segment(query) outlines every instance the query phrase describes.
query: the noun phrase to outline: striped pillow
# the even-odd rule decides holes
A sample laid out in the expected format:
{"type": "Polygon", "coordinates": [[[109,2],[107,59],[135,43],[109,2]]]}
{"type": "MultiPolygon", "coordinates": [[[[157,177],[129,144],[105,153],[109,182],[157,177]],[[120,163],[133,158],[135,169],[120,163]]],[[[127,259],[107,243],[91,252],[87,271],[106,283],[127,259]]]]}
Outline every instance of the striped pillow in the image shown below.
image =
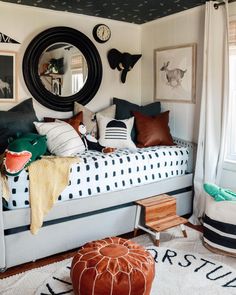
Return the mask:
{"type": "Polygon", "coordinates": [[[49,151],[53,154],[60,156],[72,156],[84,151],[85,147],[79,135],[70,124],[60,121],[52,122],[48,123],[42,122],[34,122],[35,127],[40,135],[46,135],[47,139],[47,146],[49,151]]]}
{"type": "Polygon", "coordinates": [[[118,148],[123,148],[136,149],[136,147],[131,138],[131,131],[133,127],[134,121],[134,117],[124,120],[118,120],[102,116],[103,115],[97,114],[97,119],[99,130],[99,134],[100,136],[99,141],[100,145],[107,147],[118,148]]]}

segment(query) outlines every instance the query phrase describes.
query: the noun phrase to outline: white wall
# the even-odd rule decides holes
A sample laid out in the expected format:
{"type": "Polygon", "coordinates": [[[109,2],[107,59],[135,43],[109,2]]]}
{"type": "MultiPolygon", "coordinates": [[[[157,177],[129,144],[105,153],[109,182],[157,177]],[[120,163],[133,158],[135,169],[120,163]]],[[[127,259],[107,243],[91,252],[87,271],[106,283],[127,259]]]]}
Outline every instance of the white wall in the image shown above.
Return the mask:
{"type": "MultiPolygon", "coordinates": [[[[158,48],[172,46],[189,43],[197,43],[197,75],[196,79],[197,87],[196,104],[172,103],[162,103],[163,110],[170,109],[170,125],[172,134],[181,138],[192,141],[197,142],[198,136],[199,115],[201,99],[202,62],[203,41],[204,31],[204,6],[201,6],[142,25],[141,37],[142,58],[142,78],[141,99],[143,104],[150,102],[154,98],[153,63],[153,51],[158,48]]],[[[236,165],[233,163],[225,163],[221,181],[221,186],[230,188],[236,192],[236,165]]],[[[229,6],[229,16],[236,16],[236,3],[231,3],[229,6]]]]}
{"type": "MultiPolygon", "coordinates": [[[[5,34],[21,43],[21,45],[0,43],[0,51],[9,50],[18,52],[18,92],[19,102],[31,96],[24,82],[22,72],[22,61],[23,55],[28,44],[37,34],[46,29],[56,26],[66,26],[74,28],[80,31],[90,38],[97,48],[101,56],[103,67],[103,77],[101,85],[96,95],[91,102],[87,105],[90,109],[95,111],[100,109],[109,105],[113,96],[117,97],[127,99],[136,103],[141,103],[141,62],[139,61],[135,66],[132,71],[128,73],[125,85],[120,82],[120,73],[116,70],[112,70],[109,66],[107,59],[107,53],[111,48],[115,48],[123,52],[128,52],[134,54],[139,54],[141,50],[140,39],[140,26],[133,24],[94,17],[64,12],[59,12],[55,11],[14,4],[5,3],[0,1],[0,32],[5,34]],[[106,23],[111,29],[111,38],[106,44],[100,44],[95,41],[92,36],[93,27],[99,23],[106,23]]],[[[34,101],[38,117],[45,115],[54,115],[68,117],[71,113],[66,113],[60,114],[47,109],[34,101]]],[[[15,104],[4,103],[0,103],[0,110],[7,110],[15,104]]]]}
{"type": "MultiPolygon", "coordinates": [[[[197,43],[197,71],[196,104],[176,103],[162,103],[162,110],[170,109],[170,125],[172,134],[184,139],[197,142],[198,134],[199,114],[201,95],[202,59],[203,42],[204,20],[204,6],[198,7],[153,21],[140,26],[117,21],[63,12],[59,12],[20,5],[6,3],[0,1],[0,32],[3,33],[20,42],[20,45],[0,43],[0,51],[16,51],[18,54],[18,64],[17,68],[18,76],[18,102],[32,96],[31,95],[25,85],[22,74],[22,59],[26,48],[32,38],[45,29],[56,26],[65,26],[72,27],[80,31],[90,38],[96,46],[101,56],[103,67],[103,76],[102,83],[99,90],[93,99],[87,106],[94,111],[98,110],[109,105],[113,96],[126,99],[139,104],[141,103],[145,104],[153,101],[154,94],[153,71],[153,51],[158,48],[189,43],[197,43]],[[111,70],[108,64],[106,55],[110,48],[116,48],[123,52],[138,53],[142,53],[141,61],[137,63],[132,71],[128,73],[126,83],[122,84],[119,79],[119,72],[116,70],[111,70]],[[111,38],[107,43],[103,44],[96,43],[93,39],[92,34],[92,30],[95,25],[102,22],[110,26],[112,34],[111,38]]],[[[236,172],[235,165],[227,164],[222,177],[222,185],[226,187],[230,187],[236,190],[236,186],[235,182],[236,172]]],[[[38,117],[49,116],[68,117],[72,113],[58,113],[41,106],[38,102],[34,101],[38,117]]],[[[236,15],[236,3],[229,4],[229,11],[230,15],[236,15]]],[[[0,110],[6,110],[15,105],[8,103],[0,103],[0,110]]]]}
{"type": "Polygon", "coordinates": [[[197,43],[197,55],[196,98],[196,104],[180,103],[166,103],[161,102],[162,110],[170,110],[170,127],[173,135],[191,141],[197,142],[198,134],[199,110],[200,106],[201,94],[202,59],[204,23],[204,6],[200,6],[189,10],[165,17],[142,25],[141,37],[142,58],[142,86],[141,93],[142,103],[145,104],[153,100],[154,96],[154,66],[154,49],[171,46],[176,46],[189,43],[197,43]]]}

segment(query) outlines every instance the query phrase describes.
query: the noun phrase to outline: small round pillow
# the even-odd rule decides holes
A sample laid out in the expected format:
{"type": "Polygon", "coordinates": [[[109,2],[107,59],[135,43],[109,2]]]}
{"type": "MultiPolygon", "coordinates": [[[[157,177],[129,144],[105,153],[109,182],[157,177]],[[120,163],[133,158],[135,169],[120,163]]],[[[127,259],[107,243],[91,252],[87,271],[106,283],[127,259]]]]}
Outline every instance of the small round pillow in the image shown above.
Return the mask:
{"type": "Polygon", "coordinates": [[[153,258],[149,252],[139,245],[129,240],[116,237],[113,237],[88,243],[74,256],[71,267],[71,276],[74,292],[77,295],[147,295],[150,293],[152,282],[154,278],[155,271],[153,258]]]}

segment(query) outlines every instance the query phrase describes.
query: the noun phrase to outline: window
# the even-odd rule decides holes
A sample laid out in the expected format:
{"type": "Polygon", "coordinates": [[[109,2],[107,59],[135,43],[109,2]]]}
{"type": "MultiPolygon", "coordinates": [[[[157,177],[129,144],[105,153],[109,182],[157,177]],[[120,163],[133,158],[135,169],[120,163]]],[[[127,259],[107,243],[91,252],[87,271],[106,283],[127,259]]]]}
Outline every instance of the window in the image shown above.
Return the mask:
{"type": "Polygon", "coordinates": [[[71,64],[72,82],[72,94],[79,92],[79,90],[83,87],[84,83],[84,69],[83,56],[78,54],[77,55],[73,55],[71,58],[71,64]]]}
{"type": "Polygon", "coordinates": [[[230,22],[229,31],[229,81],[230,87],[229,91],[230,99],[230,103],[229,110],[230,108],[229,119],[229,132],[228,136],[227,149],[226,160],[236,162],[236,21],[232,21],[230,22]]]}
{"type": "Polygon", "coordinates": [[[78,92],[79,92],[79,91],[83,86],[83,73],[79,72],[81,71],[72,70],[72,94],[74,94],[78,92]]]}

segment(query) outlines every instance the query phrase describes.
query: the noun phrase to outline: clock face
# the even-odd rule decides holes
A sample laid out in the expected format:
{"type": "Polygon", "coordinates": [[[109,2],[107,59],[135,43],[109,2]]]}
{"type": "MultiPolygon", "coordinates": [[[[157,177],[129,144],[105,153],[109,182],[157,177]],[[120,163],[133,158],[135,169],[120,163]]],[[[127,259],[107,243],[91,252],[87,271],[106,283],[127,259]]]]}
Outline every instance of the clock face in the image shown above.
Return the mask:
{"type": "Polygon", "coordinates": [[[100,25],[95,26],[93,33],[95,40],[101,43],[103,43],[109,40],[111,36],[111,32],[109,27],[103,24],[98,24],[100,25]]]}

